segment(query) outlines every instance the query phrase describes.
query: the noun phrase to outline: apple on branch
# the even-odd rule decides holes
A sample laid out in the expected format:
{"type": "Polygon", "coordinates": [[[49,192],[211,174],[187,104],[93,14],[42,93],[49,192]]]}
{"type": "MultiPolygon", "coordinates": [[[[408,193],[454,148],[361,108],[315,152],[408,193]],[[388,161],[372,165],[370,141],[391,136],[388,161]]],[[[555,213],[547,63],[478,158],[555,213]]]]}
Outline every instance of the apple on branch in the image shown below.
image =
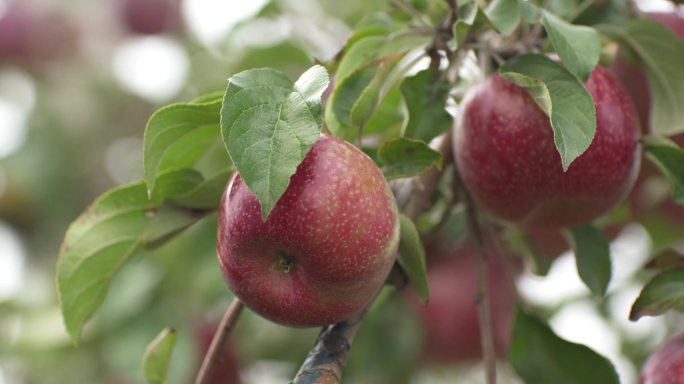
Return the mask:
{"type": "Polygon", "coordinates": [[[231,289],[245,305],[264,317],[279,324],[297,327],[323,326],[345,320],[360,312],[369,304],[381,287],[395,261],[399,235],[399,227],[396,203],[388,184],[380,170],[370,158],[354,146],[338,138],[322,135],[313,146],[290,180],[289,186],[266,220],[262,220],[259,202],[238,174],[228,186],[220,204],[217,249],[222,272],[231,289]]]}
{"type": "Polygon", "coordinates": [[[639,171],[641,152],[638,118],[631,99],[620,83],[604,68],[596,67],[585,85],[596,106],[596,133],[589,148],[570,165],[567,171],[563,170],[560,156],[555,146],[553,132],[548,117],[537,105],[527,91],[498,75],[494,75],[469,90],[461,104],[459,117],[455,125],[453,140],[456,162],[464,182],[478,203],[493,215],[525,227],[552,229],[585,224],[607,212],[619,203],[628,193],[639,171]]]}

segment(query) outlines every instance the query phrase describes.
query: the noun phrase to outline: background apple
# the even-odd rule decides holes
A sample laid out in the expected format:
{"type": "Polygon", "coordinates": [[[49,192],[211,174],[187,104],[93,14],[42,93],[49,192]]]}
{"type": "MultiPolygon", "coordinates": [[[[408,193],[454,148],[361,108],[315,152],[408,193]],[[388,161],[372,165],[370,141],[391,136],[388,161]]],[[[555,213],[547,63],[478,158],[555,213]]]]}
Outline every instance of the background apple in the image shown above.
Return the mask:
{"type": "Polygon", "coordinates": [[[320,326],[345,320],[362,310],[371,300],[382,285],[394,262],[398,238],[398,220],[396,203],[383,174],[371,159],[354,146],[338,138],[322,135],[293,175],[288,188],[265,222],[261,219],[259,202],[238,175],[228,187],[219,208],[218,253],[222,271],[233,292],[249,307],[266,318],[281,324],[299,327],[320,326]]]}
{"type": "MultiPolygon", "coordinates": [[[[624,53],[619,51],[611,65],[610,69],[621,82],[632,98],[638,113],[642,129],[645,133],[650,132],[649,119],[651,100],[650,92],[646,76],[641,64],[634,62],[629,62],[625,57],[624,53]]],[[[660,23],[667,27],[682,40],[684,40],[684,19],[678,12],[661,12],[659,13],[645,13],[644,16],[660,23]]],[[[684,144],[684,135],[680,135],[678,139],[680,145],[684,144]]]]}
{"type": "Polygon", "coordinates": [[[640,384],[684,384],[684,333],[680,333],[667,341],[655,352],[650,356],[642,368],[640,384]]]}
{"type": "Polygon", "coordinates": [[[58,14],[44,10],[38,10],[26,3],[10,2],[4,10],[0,12],[0,62],[10,62],[24,64],[39,65],[43,62],[62,56],[68,56],[74,53],[76,47],[77,33],[75,29],[65,18],[58,14]]]}
{"type": "MultiPolygon", "coordinates": [[[[425,340],[423,348],[424,358],[429,362],[475,361],[482,358],[479,323],[476,304],[476,252],[470,247],[463,247],[441,256],[429,249],[428,276],[430,295],[428,304],[423,306],[412,293],[411,299],[422,323],[425,334],[425,340]]],[[[510,337],[510,328],[516,305],[516,292],[513,278],[507,270],[502,257],[491,246],[487,248],[488,259],[487,264],[489,299],[492,318],[494,339],[497,356],[501,357],[505,355],[510,337]]]]}
{"type": "Polygon", "coordinates": [[[180,28],[181,20],[180,6],[177,0],[117,0],[121,18],[124,24],[132,33],[143,34],[157,34],[175,31],[180,28]]]}
{"type": "Polygon", "coordinates": [[[565,173],[562,168],[560,157],[553,142],[553,132],[548,119],[525,90],[497,75],[470,89],[461,105],[461,112],[454,131],[454,150],[458,167],[465,183],[479,204],[496,216],[528,227],[555,228],[584,224],[607,212],[622,200],[629,191],[639,170],[641,150],[638,140],[639,136],[637,115],[629,95],[615,78],[605,69],[596,67],[585,86],[596,104],[597,120],[596,136],[587,151],[574,161],[565,173]]]}

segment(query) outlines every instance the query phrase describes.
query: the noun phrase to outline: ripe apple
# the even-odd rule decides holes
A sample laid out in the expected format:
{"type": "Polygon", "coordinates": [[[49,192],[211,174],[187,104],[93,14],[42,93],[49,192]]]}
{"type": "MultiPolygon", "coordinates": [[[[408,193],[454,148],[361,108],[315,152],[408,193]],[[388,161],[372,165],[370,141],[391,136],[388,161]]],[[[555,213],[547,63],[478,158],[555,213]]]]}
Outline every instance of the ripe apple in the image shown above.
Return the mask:
{"type": "Polygon", "coordinates": [[[639,170],[641,150],[639,142],[639,124],[631,99],[619,82],[604,68],[596,67],[585,86],[596,104],[597,123],[596,134],[589,148],[571,164],[567,171],[563,172],[560,156],[555,147],[549,119],[535,103],[527,91],[498,75],[494,75],[468,91],[461,105],[459,117],[455,125],[453,142],[456,161],[463,180],[479,204],[494,215],[525,227],[551,229],[584,224],[607,212],[622,200],[629,191],[639,170]]]}
{"type": "MultiPolygon", "coordinates": [[[[476,283],[477,279],[476,264],[477,253],[471,247],[458,249],[436,259],[429,249],[428,278],[430,289],[430,296],[427,305],[422,305],[413,294],[412,301],[421,321],[426,335],[422,353],[426,361],[441,363],[456,361],[474,361],[482,358],[479,320],[476,305],[476,283]]],[[[515,282],[506,269],[502,256],[496,253],[493,247],[487,247],[488,256],[487,265],[489,300],[493,329],[494,343],[497,356],[502,357],[506,354],[509,341],[512,320],[516,306],[515,282]]]]}
{"type": "Polygon", "coordinates": [[[239,175],[229,184],[220,204],[217,249],[222,272],[232,291],[250,308],[264,317],[280,324],[297,327],[321,326],[345,320],[358,313],[370,302],[385,280],[395,260],[399,229],[396,202],[382,173],[371,159],[354,146],[338,138],[322,135],[296,170],[285,193],[277,203],[266,221],[262,221],[259,202],[239,175]]]}
{"type": "Polygon", "coordinates": [[[177,1],[171,0],[117,0],[121,17],[123,22],[129,31],[138,34],[158,34],[167,32],[171,32],[179,28],[180,24],[180,6],[177,1]]]}
{"type": "Polygon", "coordinates": [[[680,333],[667,341],[657,350],[650,356],[642,368],[640,384],[684,384],[684,333],[680,333]]]}
{"type": "MultiPolygon", "coordinates": [[[[216,363],[209,374],[207,384],[238,384],[241,382],[239,374],[239,363],[236,357],[231,344],[227,341],[223,346],[223,350],[221,351],[216,363]]],[[[198,355],[197,370],[201,365],[203,360],[210,346],[218,325],[213,325],[209,323],[201,323],[196,332],[196,338],[198,347],[197,351],[198,355]]]]}

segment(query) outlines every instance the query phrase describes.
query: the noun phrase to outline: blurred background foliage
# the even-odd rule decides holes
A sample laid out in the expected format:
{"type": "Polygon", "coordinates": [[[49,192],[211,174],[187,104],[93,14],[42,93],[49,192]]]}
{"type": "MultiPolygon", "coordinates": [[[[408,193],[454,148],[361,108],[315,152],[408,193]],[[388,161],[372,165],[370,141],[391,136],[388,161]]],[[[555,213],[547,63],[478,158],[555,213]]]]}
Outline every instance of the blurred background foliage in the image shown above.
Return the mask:
{"type": "MultiPolygon", "coordinates": [[[[211,216],[159,250],[137,255],[115,279],[104,306],[87,326],[81,344],[74,348],[64,330],[54,287],[54,269],[59,247],[66,228],[96,196],[116,185],[142,178],[142,137],[146,121],[154,110],[171,102],[191,100],[204,93],[223,90],[227,77],[243,69],[269,66],[296,77],[314,62],[331,60],[359,22],[387,6],[386,0],[262,0],[240,1],[189,0],[0,0],[0,384],[39,383],[143,383],[140,364],[146,345],[166,326],[176,327],[178,338],[171,363],[170,383],[189,383],[197,370],[206,334],[210,334],[232,297],[219,273],[215,252],[215,216],[211,216]]],[[[547,278],[522,277],[518,284],[522,294],[534,304],[547,308],[553,329],[563,337],[588,344],[613,360],[626,383],[636,383],[637,366],[668,332],[666,327],[682,321],[674,315],[628,323],[626,314],[644,279],[635,275],[654,247],[643,226],[627,227],[612,245],[625,253],[615,267],[625,271],[614,278],[613,287],[626,287],[597,305],[577,277],[570,254],[557,260],[547,278]]],[[[345,376],[349,383],[475,383],[481,381],[480,364],[428,365],[421,358],[423,331],[407,300],[397,294],[372,310],[357,336],[345,376]]],[[[230,341],[245,383],[280,383],[289,381],[313,343],[318,330],[294,330],[274,325],[246,311],[230,341]]],[[[681,231],[666,226],[656,234],[676,232],[666,239],[681,238],[681,231]]],[[[503,383],[516,382],[502,365],[503,383]]],[[[431,2],[414,0],[416,8],[427,7],[431,2]]]]}

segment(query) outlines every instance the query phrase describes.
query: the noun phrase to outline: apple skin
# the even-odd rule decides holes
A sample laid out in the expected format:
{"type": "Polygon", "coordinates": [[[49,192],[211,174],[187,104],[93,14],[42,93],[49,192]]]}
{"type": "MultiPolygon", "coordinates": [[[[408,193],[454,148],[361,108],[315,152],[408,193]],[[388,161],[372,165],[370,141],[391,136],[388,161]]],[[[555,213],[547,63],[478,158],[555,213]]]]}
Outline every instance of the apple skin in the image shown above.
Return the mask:
{"type": "Polygon", "coordinates": [[[372,160],[354,146],[338,138],[322,134],[291,178],[289,186],[266,220],[262,222],[258,200],[238,175],[227,188],[220,205],[217,245],[219,261],[224,276],[232,291],[252,310],[275,323],[295,327],[315,327],[343,321],[358,313],[368,305],[385,280],[396,258],[399,230],[396,202],[382,173],[372,160]]]}
{"type": "Polygon", "coordinates": [[[680,333],[667,341],[650,356],[642,368],[640,380],[640,384],[684,384],[684,333],[680,333]]]}
{"type": "MultiPolygon", "coordinates": [[[[480,360],[482,356],[479,321],[476,304],[476,260],[477,254],[470,246],[453,251],[448,255],[433,259],[434,254],[430,253],[427,273],[430,290],[429,302],[425,305],[421,304],[415,296],[411,294],[411,300],[425,331],[425,340],[423,348],[423,355],[426,362],[434,363],[465,362],[480,360]]],[[[489,298],[496,355],[503,358],[506,354],[510,338],[511,325],[516,306],[516,294],[514,282],[507,270],[501,256],[495,252],[493,247],[487,247],[487,267],[489,298]]]]}
{"type": "Polygon", "coordinates": [[[494,215],[525,227],[550,229],[582,225],[609,211],[627,195],[637,175],[640,163],[639,124],[631,99],[619,82],[604,68],[596,67],[585,86],[596,104],[597,122],[596,135],[588,149],[571,164],[567,172],[563,171],[560,157],[554,145],[552,128],[547,117],[524,89],[496,75],[471,88],[464,98],[454,130],[453,142],[456,161],[463,180],[479,204],[494,215]]]}

